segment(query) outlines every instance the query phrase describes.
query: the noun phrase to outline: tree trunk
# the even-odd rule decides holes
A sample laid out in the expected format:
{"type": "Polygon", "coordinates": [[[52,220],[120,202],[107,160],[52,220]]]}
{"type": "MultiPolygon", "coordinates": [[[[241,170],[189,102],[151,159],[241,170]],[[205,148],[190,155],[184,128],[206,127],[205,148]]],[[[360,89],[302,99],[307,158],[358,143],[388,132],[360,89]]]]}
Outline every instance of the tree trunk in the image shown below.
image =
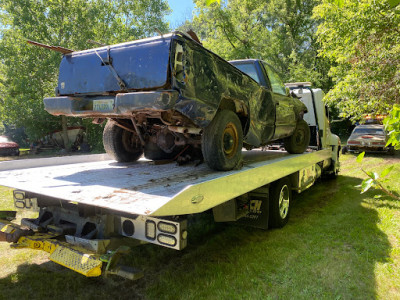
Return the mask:
{"type": "Polygon", "coordinates": [[[63,140],[64,148],[67,152],[69,152],[71,147],[70,142],[68,137],[67,118],[66,116],[61,116],[62,128],[62,136],[63,140]]]}

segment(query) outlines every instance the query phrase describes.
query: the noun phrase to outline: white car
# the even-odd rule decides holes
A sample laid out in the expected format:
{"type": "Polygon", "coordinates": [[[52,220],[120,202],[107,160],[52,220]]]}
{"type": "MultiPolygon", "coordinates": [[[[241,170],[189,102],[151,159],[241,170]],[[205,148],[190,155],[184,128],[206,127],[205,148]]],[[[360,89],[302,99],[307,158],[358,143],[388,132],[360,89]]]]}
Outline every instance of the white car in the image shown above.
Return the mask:
{"type": "Polygon", "coordinates": [[[347,146],[342,148],[342,153],[350,152],[354,152],[356,153],[364,151],[367,152],[386,152],[394,155],[394,148],[390,146],[386,147],[387,140],[387,136],[383,126],[384,125],[372,124],[370,125],[360,125],[355,127],[347,141],[347,146]]]}

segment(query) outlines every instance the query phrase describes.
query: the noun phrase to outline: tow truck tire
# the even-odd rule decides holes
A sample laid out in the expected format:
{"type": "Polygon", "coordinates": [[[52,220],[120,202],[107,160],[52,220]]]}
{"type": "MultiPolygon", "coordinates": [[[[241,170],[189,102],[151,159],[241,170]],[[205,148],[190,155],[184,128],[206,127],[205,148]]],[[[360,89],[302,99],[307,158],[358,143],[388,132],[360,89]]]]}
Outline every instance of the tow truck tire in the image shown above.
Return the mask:
{"type": "Polygon", "coordinates": [[[269,219],[268,226],[271,228],[281,228],[286,225],[289,219],[290,209],[290,204],[292,200],[291,182],[290,182],[289,178],[283,178],[271,184],[270,188],[269,211],[269,219]]]}
{"type": "Polygon", "coordinates": [[[310,139],[310,129],[306,121],[300,119],[297,123],[296,127],[292,135],[284,139],[284,144],[286,151],[292,154],[300,154],[306,151],[309,145],[310,139]]]}
{"type": "Polygon", "coordinates": [[[241,160],[241,152],[243,145],[243,133],[241,123],[237,115],[233,111],[227,110],[220,110],[216,115],[210,124],[206,127],[202,136],[202,151],[204,159],[210,168],[219,171],[225,171],[233,169],[238,166],[241,160]]]}
{"type": "Polygon", "coordinates": [[[130,162],[138,160],[143,153],[143,149],[140,142],[139,137],[134,133],[126,130],[120,127],[112,121],[108,121],[104,129],[103,134],[103,144],[106,151],[110,156],[119,162],[130,162]]]}

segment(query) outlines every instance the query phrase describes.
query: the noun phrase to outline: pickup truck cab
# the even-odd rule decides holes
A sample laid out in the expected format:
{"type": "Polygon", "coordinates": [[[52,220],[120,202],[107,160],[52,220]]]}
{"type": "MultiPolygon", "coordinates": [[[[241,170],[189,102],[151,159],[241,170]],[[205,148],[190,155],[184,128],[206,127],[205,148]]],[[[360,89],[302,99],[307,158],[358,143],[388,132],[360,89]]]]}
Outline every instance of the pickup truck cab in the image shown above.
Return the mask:
{"type": "Polygon", "coordinates": [[[50,114],[94,118],[98,121],[108,119],[103,136],[105,150],[119,162],[136,161],[142,154],[149,159],[173,159],[180,155],[197,157],[202,156],[211,168],[217,170],[228,170],[240,167],[242,146],[248,149],[265,145],[276,140],[283,139],[286,150],[290,153],[302,153],[307,149],[310,137],[309,127],[302,118],[307,109],[303,103],[290,95],[279,78],[267,64],[259,60],[248,60],[228,62],[205,48],[190,36],[180,32],[174,32],[169,34],[115,45],[64,54],[61,64],[56,96],[44,99],[45,108],[50,114]]]}

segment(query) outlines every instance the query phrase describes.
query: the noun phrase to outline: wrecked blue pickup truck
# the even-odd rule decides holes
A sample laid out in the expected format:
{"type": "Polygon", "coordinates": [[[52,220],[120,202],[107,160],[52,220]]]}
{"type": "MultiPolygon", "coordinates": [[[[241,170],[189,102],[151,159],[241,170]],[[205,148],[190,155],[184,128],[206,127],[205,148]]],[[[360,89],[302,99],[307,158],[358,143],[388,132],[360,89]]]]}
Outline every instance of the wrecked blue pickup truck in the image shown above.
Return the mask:
{"type": "Polygon", "coordinates": [[[303,103],[291,95],[270,66],[259,60],[243,60],[228,62],[203,47],[194,36],[179,32],[120,44],[81,51],[65,51],[61,62],[56,97],[44,98],[45,108],[50,114],[93,118],[99,123],[107,119],[103,135],[104,149],[118,161],[136,161],[143,153],[146,158],[156,160],[201,156],[213,170],[228,170],[240,167],[242,147],[249,149],[262,146],[281,139],[289,153],[302,153],[307,149],[310,136],[309,128],[302,115],[308,110],[303,103]]]}

